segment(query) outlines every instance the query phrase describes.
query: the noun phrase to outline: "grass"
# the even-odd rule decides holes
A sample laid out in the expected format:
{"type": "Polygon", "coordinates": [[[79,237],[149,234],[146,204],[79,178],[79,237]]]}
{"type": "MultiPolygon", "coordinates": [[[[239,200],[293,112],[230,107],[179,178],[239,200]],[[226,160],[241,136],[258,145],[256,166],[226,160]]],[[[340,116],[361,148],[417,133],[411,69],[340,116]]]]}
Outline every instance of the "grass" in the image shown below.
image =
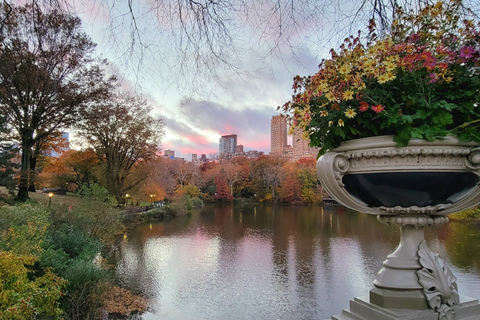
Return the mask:
{"type": "Polygon", "coordinates": [[[49,206],[49,201],[51,209],[60,210],[68,210],[69,206],[71,210],[71,208],[80,206],[86,201],[76,196],[70,195],[58,195],[54,194],[51,198],[51,203],[49,198],[48,193],[34,192],[29,192],[29,197],[33,200],[45,206],[49,206]]]}

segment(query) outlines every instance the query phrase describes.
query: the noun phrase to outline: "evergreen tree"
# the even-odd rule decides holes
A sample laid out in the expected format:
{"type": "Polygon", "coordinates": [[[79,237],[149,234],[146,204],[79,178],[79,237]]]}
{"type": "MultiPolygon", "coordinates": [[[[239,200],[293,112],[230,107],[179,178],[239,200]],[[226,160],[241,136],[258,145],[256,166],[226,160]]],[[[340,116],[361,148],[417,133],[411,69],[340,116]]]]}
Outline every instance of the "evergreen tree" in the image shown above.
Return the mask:
{"type": "Polygon", "coordinates": [[[6,135],[7,131],[6,126],[6,121],[4,117],[0,117],[0,186],[6,187],[9,191],[13,192],[15,185],[15,181],[14,177],[15,173],[15,169],[19,167],[18,164],[13,163],[12,160],[16,153],[17,149],[14,144],[8,141],[6,135]]]}

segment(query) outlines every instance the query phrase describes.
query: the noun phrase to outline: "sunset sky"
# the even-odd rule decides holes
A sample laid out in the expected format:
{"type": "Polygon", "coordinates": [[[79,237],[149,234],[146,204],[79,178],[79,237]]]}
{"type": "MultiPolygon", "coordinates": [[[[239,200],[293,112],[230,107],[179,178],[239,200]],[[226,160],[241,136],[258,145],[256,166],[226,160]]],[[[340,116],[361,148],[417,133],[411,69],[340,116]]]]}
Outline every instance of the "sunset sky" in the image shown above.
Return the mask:
{"type": "MultiPolygon", "coordinates": [[[[191,153],[204,154],[218,153],[219,138],[223,135],[238,134],[238,144],[244,145],[244,151],[255,150],[270,152],[270,119],[279,113],[275,109],[290,99],[292,92],[292,79],[296,74],[307,75],[315,73],[321,58],[326,58],[331,45],[318,46],[319,38],[325,30],[307,30],[312,26],[307,24],[302,25],[308,35],[303,38],[292,36],[292,42],[276,47],[270,39],[261,39],[261,45],[249,44],[251,49],[242,53],[239,66],[243,74],[229,71],[221,72],[215,81],[194,72],[189,76],[188,70],[179,76],[177,68],[181,67],[182,60],[168,53],[171,46],[175,46],[168,35],[158,31],[159,25],[154,23],[148,15],[139,15],[136,22],[145,32],[139,35],[144,51],[128,51],[132,32],[128,27],[132,22],[128,14],[128,9],[125,2],[116,2],[114,7],[108,7],[113,4],[104,3],[104,7],[92,0],[82,2],[82,6],[77,9],[83,21],[84,30],[98,46],[98,53],[112,63],[118,73],[124,77],[122,85],[126,88],[132,88],[148,96],[154,107],[154,115],[162,117],[166,122],[165,136],[161,143],[162,150],[169,149],[174,150],[177,156],[191,160],[191,153]],[[122,17],[123,25],[112,28],[113,17],[122,17]],[[115,32],[115,40],[112,40],[111,32],[115,32]]],[[[251,41],[254,30],[245,25],[245,29],[235,31],[246,43],[251,41]]],[[[148,1],[138,1],[134,10],[145,11],[139,7],[151,5],[148,1]]],[[[241,20],[238,25],[242,26],[241,20]]]]}

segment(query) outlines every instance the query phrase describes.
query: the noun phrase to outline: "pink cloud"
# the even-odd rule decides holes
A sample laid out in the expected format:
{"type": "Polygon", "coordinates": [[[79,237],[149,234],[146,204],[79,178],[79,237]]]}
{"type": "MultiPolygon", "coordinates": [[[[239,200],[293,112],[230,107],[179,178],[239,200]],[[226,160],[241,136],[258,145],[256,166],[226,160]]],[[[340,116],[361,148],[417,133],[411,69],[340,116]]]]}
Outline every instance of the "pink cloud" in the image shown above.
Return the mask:
{"type": "Polygon", "coordinates": [[[199,155],[204,154],[208,155],[214,153],[218,153],[218,151],[217,149],[209,148],[205,148],[201,149],[197,148],[190,148],[184,147],[186,148],[180,148],[179,151],[180,152],[183,154],[189,155],[190,154],[195,154],[199,155]]]}
{"type": "Polygon", "coordinates": [[[162,150],[171,149],[173,148],[173,144],[170,142],[165,142],[163,143],[162,144],[162,150]]]}
{"type": "Polygon", "coordinates": [[[269,151],[271,142],[270,138],[264,138],[261,140],[256,140],[258,139],[252,140],[248,140],[244,143],[237,143],[244,145],[244,148],[248,150],[252,149],[262,151],[269,151]]]}
{"type": "Polygon", "coordinates": [[[185,138],[189,140],[192,144],[199,145],[209,145],[210,143],[206,138],[200,135],[196,135],[192,134],[190,135],[186,135],[185,138]]]}

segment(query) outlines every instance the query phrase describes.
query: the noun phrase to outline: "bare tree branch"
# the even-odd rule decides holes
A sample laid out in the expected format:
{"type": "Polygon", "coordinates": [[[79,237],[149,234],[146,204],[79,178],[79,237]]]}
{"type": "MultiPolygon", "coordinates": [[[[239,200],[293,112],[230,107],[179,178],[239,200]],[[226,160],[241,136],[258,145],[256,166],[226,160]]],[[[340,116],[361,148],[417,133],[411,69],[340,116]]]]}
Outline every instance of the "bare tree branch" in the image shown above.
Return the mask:
{"type": "MultiPolygon", "coordinates": [[[[120,65],[126,74],[136,76],[138,81],[161,77],[162,83],[157,84],[166,91],[172,86],[184,90],[207,90],[205,83],[219,83],[234,76],[247,77],[257,69],[245,58],[252,54],[266,64],[271,58],[280,59],[286,65],[294,61],[301,69],[307,63],[301,52],[308,52],[314,57],[325,55],[329,47],[335,47],[347,36],[365,30],[369,20],[374,19],[381,34],[387,32],[398,6],[413,10],[436,1],[432,0],[346,0],[342,1],[310,0],[157,0],[141,2],[127,1],[126,5],[112,0],[101,0],[96,12],[88,12],[100,19],[102,9],[108,13],[105,44],[116,58],[115,63],[120,65]]],[[[41,5],[85,12],[87,2],[81,1],[74,2],[74,7],[66,0],[35,0],[41,5]]],[[[477,0],[463,0],[465,8],[471,7],[471,11],[464,10],[466,15],[479,15],[480,5],[477,0]]],[[[294,75],[299,71],[293,70],[294,75]]]]}

